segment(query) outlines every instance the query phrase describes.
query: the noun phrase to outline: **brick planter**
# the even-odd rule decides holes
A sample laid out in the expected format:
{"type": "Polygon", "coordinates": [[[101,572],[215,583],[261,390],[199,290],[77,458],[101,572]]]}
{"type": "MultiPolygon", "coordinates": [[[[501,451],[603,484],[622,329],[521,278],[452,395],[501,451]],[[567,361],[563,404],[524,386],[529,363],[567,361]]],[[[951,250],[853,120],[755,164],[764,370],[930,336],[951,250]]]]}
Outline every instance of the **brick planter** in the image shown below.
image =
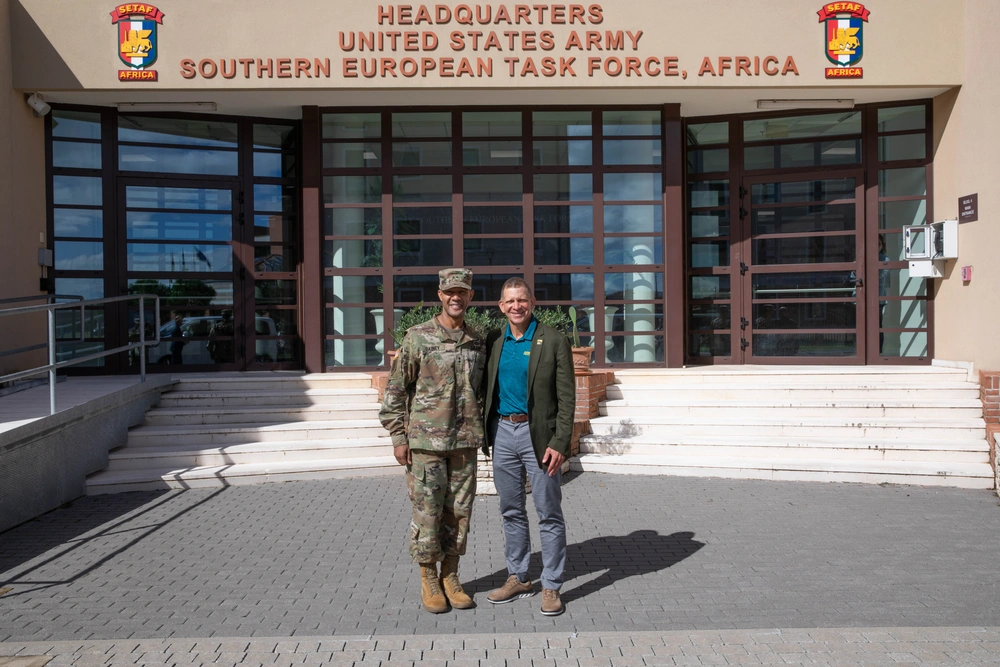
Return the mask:
{"type": "Polygon", "coordinates": [[[983,406],[983,414],[986,424],[987,440],[989,448],[991,465],[994,471],[995,481],[995,491],[1000,495],[1000,465],[998,465],[998,458],[996,438],[1000,431],[1000,371],[980,371],[980,395],[983,406]]]}

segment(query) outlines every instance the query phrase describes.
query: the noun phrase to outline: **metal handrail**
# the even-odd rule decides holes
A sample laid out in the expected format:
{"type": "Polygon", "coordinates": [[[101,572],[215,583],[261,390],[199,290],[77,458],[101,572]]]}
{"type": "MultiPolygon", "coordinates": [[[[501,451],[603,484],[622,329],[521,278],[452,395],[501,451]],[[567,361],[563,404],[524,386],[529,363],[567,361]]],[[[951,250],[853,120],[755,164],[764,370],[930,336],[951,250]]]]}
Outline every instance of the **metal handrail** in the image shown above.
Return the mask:
{"type": "MultiPolygon", "coordinates": [[[[0,299],[0,304],[24,302],[45,300],[48,303],[53,303],[59,299],[67,300],[72,299],[80,302],[84,302],[84,297],[79,295],[44,294],[0,299]]],[[[6,351],[0,351],[0,357],[18,354],[48,347],[46,342],[28,346],[6,351]]],[[[85,333],[84,322],[85,308],[81,305],[81,319],[80,342],[85,342],[85,333]]]]}
{"type": "MultiPolygon", "coordinates": [[[[61,298],[81,298],[79,303],[54,303],[5,309],[0,309],[0,317],[12,315],[46,312],[48,316],[48,355],[49,361],[47,365],[6,375],[0,377],[0,383],[48,373],[49,377],[50,414],[56,414],[56,370],[63,368],[134,349],[152,346],[160,344],[160,296],[153,294],[138,294],[98,299],[84,300],[80,297],[57,297],[61,298]],[[115,348],[85,355],[56,363],[55,311],[79,307],[81,311],[81,340],[86,340],[83,322],[86,307],[132,300],[139,300],[139,341],[115,348]],[[145,337],[145,299],[154,300],[155,320],[155,338],[148,342],[145,337]]],[[[140,355],[140,382],[146,382],[146,356],[144,351],[140,355]]],[[[43,296],[34,299],[21,297],[7,300],[11,302],[21,301],[40,300],[43,296]]],[[[43,295],[48,298],[54,295],[43,295]]]]}

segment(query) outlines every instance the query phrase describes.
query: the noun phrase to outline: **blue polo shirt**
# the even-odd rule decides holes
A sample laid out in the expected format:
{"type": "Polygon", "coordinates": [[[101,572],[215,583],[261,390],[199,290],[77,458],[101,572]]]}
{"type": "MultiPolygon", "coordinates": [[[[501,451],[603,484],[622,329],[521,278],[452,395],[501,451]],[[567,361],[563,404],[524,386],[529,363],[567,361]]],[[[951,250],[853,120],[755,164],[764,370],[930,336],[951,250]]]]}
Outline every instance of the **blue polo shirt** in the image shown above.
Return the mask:
{"type": "Polygon", "coordinates": [[[528,371],[532,341],[535,333],[537,322],[533,316],[523,338],[518,339],[514,337],[508,324],[505,330],[504,341],[498,366],[499,401],[498,410],[500,415],[519,414],[527,414],[528,371]]]}

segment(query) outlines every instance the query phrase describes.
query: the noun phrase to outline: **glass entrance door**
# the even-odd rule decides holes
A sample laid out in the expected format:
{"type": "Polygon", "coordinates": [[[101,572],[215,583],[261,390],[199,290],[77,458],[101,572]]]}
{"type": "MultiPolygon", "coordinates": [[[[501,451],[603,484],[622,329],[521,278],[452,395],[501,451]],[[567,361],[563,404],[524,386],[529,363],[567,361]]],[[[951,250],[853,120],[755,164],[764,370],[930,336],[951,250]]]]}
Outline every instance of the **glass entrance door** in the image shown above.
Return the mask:
{"type": "Polygon", "coordinates": [[[865,358],[865,315],[863,178],[860,171],[797,176],[786,180],[764,177],[745,180],[741,191],[739,256],[734,258],[741,285],[737,299],[739,318],[733,322],[733,332],[740,331],[739,352],[743,363],[863,363],[865,358]]]}

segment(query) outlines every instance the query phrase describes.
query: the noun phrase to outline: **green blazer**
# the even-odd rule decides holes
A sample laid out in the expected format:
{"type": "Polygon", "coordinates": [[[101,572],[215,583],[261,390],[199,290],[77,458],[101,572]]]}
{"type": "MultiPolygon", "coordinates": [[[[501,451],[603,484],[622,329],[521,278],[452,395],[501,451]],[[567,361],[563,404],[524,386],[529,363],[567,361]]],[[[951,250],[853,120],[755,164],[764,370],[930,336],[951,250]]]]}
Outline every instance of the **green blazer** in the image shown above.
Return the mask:
{"type": "MultiPolygon", "coordinates": [[[[567,457],[569,453],[575,412],[575,380],[570,341],[564,333],[538,322],[531,347],[528,372],[528,395],[529,432],[540,467],[546,449],[551,448],[567,457]]],[[[498,366],[506,331],[505,327],[487,336],[487,383],[484,415],[487,421],[486,438],[483,449],[487,456],[491,455],[493,426],[499,418],[498,408],[499,402],[498,366]]]]}

